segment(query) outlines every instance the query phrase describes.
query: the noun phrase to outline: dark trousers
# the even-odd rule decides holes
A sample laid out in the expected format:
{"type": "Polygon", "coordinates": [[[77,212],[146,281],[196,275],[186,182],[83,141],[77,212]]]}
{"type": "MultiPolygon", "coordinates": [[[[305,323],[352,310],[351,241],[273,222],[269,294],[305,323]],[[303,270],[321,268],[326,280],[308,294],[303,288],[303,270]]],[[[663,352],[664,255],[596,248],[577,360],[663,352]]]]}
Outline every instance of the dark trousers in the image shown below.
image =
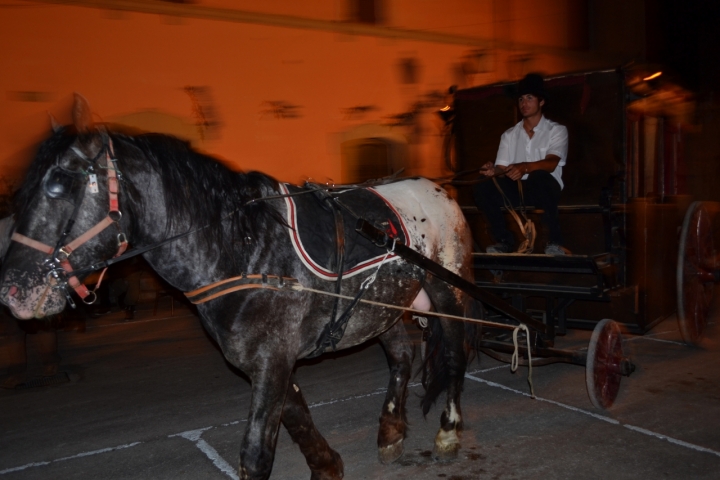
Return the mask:
{"type": "MultiPolygon", "coordinates": [[[[559,224],[558,205],[562,187],[548,171],[537,170],[528,174],[527,180],[522,180],[524,202],[525,206],[533,206],[544,211],[541,218],[542,223],[548,229],[548,242],[562,246],[563,242],[559,224]]],[[[473,192],[475,202],[479,210],[483,212],[490,228],[490,232],[496,242],[500,242],[512,246],[516,246],[516,241],[511,231],[507,229],[504,213],[499,209],[504,206],[502,196],[491,179],[475,185],[473,192]]],[[[496,177],[498,183],[514,208],[518,208],[521,204],[517,182],[505,177],[496,177]]]]}

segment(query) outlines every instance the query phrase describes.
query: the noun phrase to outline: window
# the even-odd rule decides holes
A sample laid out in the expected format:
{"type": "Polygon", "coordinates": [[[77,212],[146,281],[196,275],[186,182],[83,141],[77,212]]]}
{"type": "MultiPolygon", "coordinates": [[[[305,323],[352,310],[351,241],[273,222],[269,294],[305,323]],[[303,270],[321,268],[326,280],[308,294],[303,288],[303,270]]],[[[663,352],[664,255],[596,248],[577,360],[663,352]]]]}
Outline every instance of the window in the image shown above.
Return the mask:
{"type": "Polygon", "coordinates": [[[350,16],[349,20],[353,22],[375,25],[382,23],[382,0],[349,0],[349,8],[350,16]]]}

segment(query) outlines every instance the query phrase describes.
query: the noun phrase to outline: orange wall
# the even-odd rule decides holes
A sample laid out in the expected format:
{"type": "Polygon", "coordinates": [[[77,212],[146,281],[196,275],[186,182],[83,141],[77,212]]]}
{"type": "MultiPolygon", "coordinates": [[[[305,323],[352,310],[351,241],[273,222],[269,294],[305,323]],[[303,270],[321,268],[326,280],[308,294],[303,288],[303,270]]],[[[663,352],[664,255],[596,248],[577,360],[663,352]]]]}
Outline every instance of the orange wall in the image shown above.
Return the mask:
{"type": "MultiPolygon", "coordinates": [[[[69,121],[69,106],[73,91],[85,95],[99,119],[108,121],[151,110],[185,123],[193,132],[193,104],[183,88],[201,85],[210,89],[213,106],[222,124],[215,134],[196,142],[198,148],[227,160],[235,168],[261,170],[283,180],[298,182],[308,177],[340,181],[340,140],[344,132],[364,123],[386,124],[390,116],[410,110],[412,104],[432,91],[445,91],[451,84],[466,86],[515,78],[530,69],[550,73],[579,68],[582,62],[550,51],[534,51],[531,61],[517,67],[512,60],[519,49],[486,48],[485,68],[479,73],[458,78],[458,66],[477,46],[334,33],[327,31],[229,22],[58,5],[1,0],[2,12],[0,19],[0,91],[0,176],[13,180],[22,174],[33,146],[49,131],[48,111],[65,124],[69,121]],[[418,84],[401,84],[398,61],[412,56],[421,67],[418,84]],[[281,119],[268,112],[267,101],[285,101],[298,106],[299,118],[281,119]],[[374,106],[370,113],[352,118],[346,110],[358,106],[374,106]]],[[[401,0],[385,3],[389,27],[486,37],[501,34],[506,40],[561,45],[561,34],[548,34],[550,18],[536,23],[531,18],[542,13],[527,0],[504,2],[507,22],[498,22],[498,0],[401,0]]],[[[271,1],[263,2],[208,0],[196,3],[203,6],[244,9],[336,21],[345,20],[346,3],[335,0],[321,2],[271,1]]],[[[423,135],[412,148],[412,173],[440,175],[439,126],[432,115],[424,115],[423,135]]],[[[568,0],[545,1],[542,12],[561,10],[568,0]]],[[[399,135],[409,135],[411,131],[397,126],[399,135]]],[[[568,20],[564,17],[555,30],[560,31],[568,20]]]]}

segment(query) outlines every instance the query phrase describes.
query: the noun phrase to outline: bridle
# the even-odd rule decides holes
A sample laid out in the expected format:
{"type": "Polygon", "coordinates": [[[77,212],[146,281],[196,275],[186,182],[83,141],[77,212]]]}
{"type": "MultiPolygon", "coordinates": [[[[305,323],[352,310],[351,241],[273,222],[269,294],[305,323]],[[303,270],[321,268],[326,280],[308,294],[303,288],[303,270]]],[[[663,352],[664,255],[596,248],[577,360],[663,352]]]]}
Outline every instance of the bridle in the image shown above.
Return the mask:
{"type": "Polygon", "coordinates": [[[123,255],[128,246],[128,241],[120,226],[122,213],[119,209],[119,173],[114,156],[112,139],[108,136],[104,136],[103,146],[93,159],[88,159],[84,153],[75,147],[70,147],[79,156],[90,163],[84,172],[71,172],[59,166],[52,167],[46,174],[43,180],[43,188],[47,197],[74,201],[74,209],[54,247],[15,232],[11,235],[11,240],[40,251],[49,255],[43,262],[49,284],[55,289],[62,289],[70,305],[74,308],[75,304],[70,295],[70,287],[87,304],[91,304],[98,298],[95,292],[99,286],[106,269],[103,270],[94,289],[90,291],[78,278],[70,262],[70,255],[80,247],[113,224],[117,227],[118,250],[113,258],[123,255]],[[109,207],[107,216],[70,242],[66,243],[74,225],[86,192],[92,186],[88,184],[97,178],[95,172],[96,167],[106,170],[109,207]],[[105,166],[98,164],[98,160],[105,156],[105,166]],[[77,188],[74,197],[72,190],[77,188]]]}

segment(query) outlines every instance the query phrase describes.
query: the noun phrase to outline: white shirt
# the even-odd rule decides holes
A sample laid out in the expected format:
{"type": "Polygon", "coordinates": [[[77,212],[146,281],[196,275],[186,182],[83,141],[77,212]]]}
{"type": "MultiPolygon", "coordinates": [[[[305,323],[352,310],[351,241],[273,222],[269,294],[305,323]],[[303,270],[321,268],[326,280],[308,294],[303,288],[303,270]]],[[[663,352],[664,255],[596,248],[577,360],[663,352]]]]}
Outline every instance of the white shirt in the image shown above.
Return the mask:
{"type": "MultiPolygon", "coordinates": [[[[502,166],[526,162],[534,162],[545,159],[548,154],[553,154],[560,158],[558,165],[551,174],[558,182],[562,189],[564,185],[561,178],[562,174],[562,168],[565,164],[568,146],[568,137],[567,128],[542,116],[540,121],[533,130],[534,134],[531,139],[523,127],[522,121],[502,134],[495,165],[502,166]]],[[[521,179],[527,179],[527,173],[521,179]]]]}

